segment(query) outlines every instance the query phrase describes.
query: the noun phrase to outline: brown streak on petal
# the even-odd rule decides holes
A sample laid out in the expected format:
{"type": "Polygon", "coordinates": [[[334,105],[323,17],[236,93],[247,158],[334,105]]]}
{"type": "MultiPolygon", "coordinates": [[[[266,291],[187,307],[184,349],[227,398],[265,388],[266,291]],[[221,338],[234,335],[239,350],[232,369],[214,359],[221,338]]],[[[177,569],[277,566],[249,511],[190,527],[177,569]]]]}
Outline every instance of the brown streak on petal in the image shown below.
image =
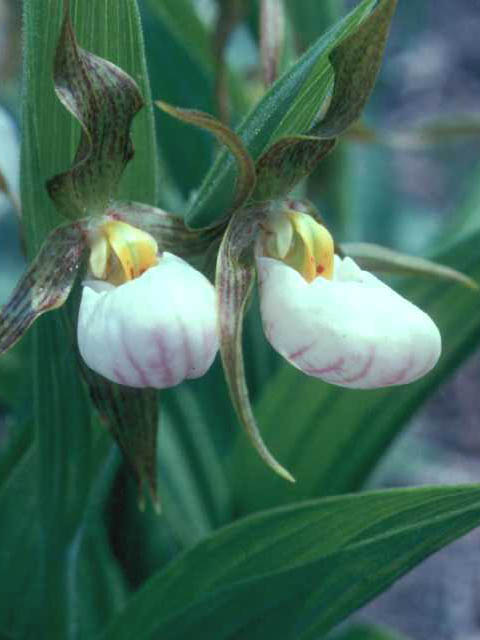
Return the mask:
{"type": "Polygon", "coordinates": [[[57,228],[51,233],[44,243],[38,255],[0,311],[0,353],[5,352],[17,342],[37,317],[46,312],[62,305],[66,300],[72,287],[86,246],[85,221],[57,228]]]}
{"type": "Polygon", "coordinates": [[[217,262],[216,285],[218,294],[219,316],[220,349],[223,366],[232,401],[240,421],[244,427],[250,440],[263,460],[278,474],[288,480],[294,481],[293,477],[275,459],[269,452],[262,439],[251,408],[245,376],[242,343],[243,318],[255,280],[255,271],[253,249],[256,233],[247,230],[255,226],[249,218],[257,219],[256,212],[240,211],[233,215],[221,245],[217,262]]]}
{"type": "Polygon", "coordinates": [[[132,154],[132,146],[129,135],[132,119],[143,105],[143,100],[135,81],[113,64],[79,47],[67,11],[57,49],[54,67],[55,88],[60,101],[82,125],[81,137],[72,168],[54,177],[47,182],[47,188],[50,196],[61,213],[74,218],[85,214],[87,210],[97,211],[105,208],[132,154]]]}

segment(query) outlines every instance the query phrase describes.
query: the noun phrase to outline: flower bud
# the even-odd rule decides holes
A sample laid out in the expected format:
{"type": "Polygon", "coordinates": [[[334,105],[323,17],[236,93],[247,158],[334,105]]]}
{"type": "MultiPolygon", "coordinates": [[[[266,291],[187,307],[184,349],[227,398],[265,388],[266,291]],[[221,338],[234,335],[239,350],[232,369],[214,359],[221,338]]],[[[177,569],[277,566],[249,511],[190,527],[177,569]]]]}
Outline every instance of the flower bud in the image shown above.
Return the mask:
{"type": "Polygon", "coordinates": [[[165,252],[158,260],[157,266],[150,267],[140,276],[116,287],[109,282],[94,280],[84,282],[77,332],[80,354],[88,366],[110,380],[127,386],[163,388],[175,386],[185,379],[201,377],[212,364],[218,349],[216,292],[210,282],[200,273],[183,260],[165,252]]]}

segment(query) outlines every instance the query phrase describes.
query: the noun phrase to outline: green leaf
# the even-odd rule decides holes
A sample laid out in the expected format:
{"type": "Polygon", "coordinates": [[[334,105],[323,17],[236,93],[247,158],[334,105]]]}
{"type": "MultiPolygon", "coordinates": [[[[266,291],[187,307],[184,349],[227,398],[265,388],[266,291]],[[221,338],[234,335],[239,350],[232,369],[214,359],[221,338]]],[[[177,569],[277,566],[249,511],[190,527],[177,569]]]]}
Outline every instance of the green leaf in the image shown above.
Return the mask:
{"type": "MultiPolygon", "coordinates": [[[[12,433],[0,460],[0,503],[3,525],[0,531],[0,542],[4,552],[0,553],[0,571],[3,576],[9,576],[8,583],[4,581],[0,603],[0,629],[11,634],[12,638],[26,638],[43,637],[39,622],[42,618],[42,594],[54,576],[53,567],[45,580],[40,561],[42,550],[42,534],[38,516],[38,509],[35,468],[37,461],[31,425],[27,425],[17,434],[12,433]]],[[[71,599],[72,615],[68,622],[70,630],[76,633],[75,637],[90,637],[102,630],[113,614],[118,612],[125,599],[125,586],[118,566],[110,551],[104,525],[99,516],[112,480],[112,473],[115,469],[115,460],[108,461],[110,444],[108,435],[99,433],[101,437],[96,442],[96,459],[97,479],[89,498],[89,505],[77,534],[69,546],[65,568],[65,583],[72,587],[61,595],[71,599]]],[[[52,563],[58,562],[63,555],[57,548],[57,554],[52,556],[52,563]]],[[[63,599],[56,602],[57,611],[61,609],[63,599]]]]}
{"type": "Polygon", "coordinates": [[[5,406],[9,408],[18,408],[20,404],[24,402],[27,396],[28,382],[25,372],[30,364],[29,351],[27,341],[23,341],[14,347],[7,353],[2,356],[0,363],[0,402],[5,406]]]}
{"type": "MultiPolygon", "coordinates": [[[[327,57],[339,42],[353,32],[375,4],[375,0],[363,0],[352,12],[320,38],[296,63],[293,67],[276,82],[239,126],[237,132],[255,161],[272,144],[281,137],[306,133],[314,121],[331,88],[333,79],[333,70],[327,57]]],[[[193,227],[208,226],[230,208],[232,200],[231,195],[235,177],[234,164],[228,157],[227,152],[222,152],[205,178],[187,213],[186,219],[188,224],[193,227]]]]}
{"type": "Polygon", "coordinates": [[[232,515],[232,508],[230,490],[219,455],[215,448],[209,428],[208,418],[202,401],[187,384],[166,393],[164,397],[165,425],[162,430],[158,455],[162,489],[165,493],[165,517],[174,528],[183,545],[191,545],[219,526],[229,521],[232,515]],[[175,512],[174,518],[169,517],[169,509],[172,516],[175,512]]]}
{"type": "Polygon", "coordinates": [[[68,217],[74,218],[93,213],[102,214],[111,198],[127,164],[134,154],[130,131],[132,119],[143,106],[143,100],[135,81],[118,67],[78,46],[67,2],[62,30],[55,53],[54,72],[55,91],[59,99],[68,111],[80,122],[82,129],[79,145],[71,168],[47,181],[47,188],[59,211],[68,217]]]}
{"type": "Polygon", "coordinates": [[[0,629],[11,632],[16,637],[28,637],[27,630],[33,620],[38,619],[39,593],[40,587],[36,563],[40,552],[40,539],[38,523],[36,519],[36,499],[34,457],[32,444],[33,430],[26,425],[19,434],[14,434],[0,460],[0,503],[3,525],[0,529],[0,542],[3,550],[0,554],[0,570],[3,576],[8,576],[8,583],[4,581],[0,603],[0,629]]]}
{"type": "MultiPolygon", "coordinates": [[[[397,388],[363,391],[342,389],[305,375],[285,365],[266,388],[257,408],[256,415],[265,437],[274,452],[293,472],[298,481],[295,487],[286,486],[264,470],[253,457],[246,442],[239,442],[234,461],[235,475],[241,488],[237,496],[246,511],[315,495],[335,494],[358,489],[371,472],[376,462],[413,413],[438,387],[452,371],[478,344],[480,336],[480,295],[457,284],[423,278],[409,278],[394,288],[431,315],[438,325],[442,336],[443,354],[434,370],[417,382],[397,388]]],[[[479,231],[435,256],[435,260],[476,280],[480,278],[480,264],[477,250],[480,237],[479,231]]]]}
{"type": "Polygon", "coordinates": [[[428,277],[449,282],[455,282],[474,290],[479,288],[478,284],[471,278],[452,268],[420,257],[404,254],[382,246],[370,243],[342,243],[341,248],[346,254],[354,259],[362,269],[393,274],[428,277]]]}
{"type": "Polygon", "coordinates": [[[219,531],[184,554],[146,584],[107,631],[101,640],[126,640],[134,636],[139,640],[181,640],[191,638],[215,640],[278,637],[287,640],[313,640],[319,638],[355,610],[383,591],[398,578],[431,554],[478,525],[480,521],[480,489],[477,485],[469,487],[413,489],[375,492],[309,502],[254,515],[219,531]]]}
{"type": "Polygon", "coordinates": [[[332,640],[408,640],[403,636],[401,636],[395,632],[388,630],[384,628],[365,624],[358,624],[360,625],[355,625],[349,628],[344,632],[337,634],[332,637],[332,640]]]}

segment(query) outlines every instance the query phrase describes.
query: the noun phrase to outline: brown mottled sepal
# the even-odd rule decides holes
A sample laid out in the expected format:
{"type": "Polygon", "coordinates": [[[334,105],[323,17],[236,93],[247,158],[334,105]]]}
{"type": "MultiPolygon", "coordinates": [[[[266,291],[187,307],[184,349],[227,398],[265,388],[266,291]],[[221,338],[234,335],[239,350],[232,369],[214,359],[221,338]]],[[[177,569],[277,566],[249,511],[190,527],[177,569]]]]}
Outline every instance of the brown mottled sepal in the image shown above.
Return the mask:
{"type": "Polygon", "coordinates": [[[135,474],[139,488],[139,504],[143,507],[144,503],[143,492],[146,487],[149,492],[155,509],[160,512],[160,501],[157,491],[157,471],[156,454],[159,417],[159,406],[158,393],[151,389],[135,389],[110,382],[87,367],[82,362],[81,366],[83,375],[88,385],[91,398],[105,424],[116,441],[125,457],[135,474]]]}
{"type": "Polygon", "coordinates": [[[177,108],[164,102],[158,101],[157,106],[170,115],[182,121],[199,127],[207,130],[214,134],[218,140],[226,146],[235,158],[238,170],[235,194],[230,211],[225,211],[225,217],[240,208],[248,199],[255,187],[256,175],[254,162],[242,141],[235,133],[220,121],[208,114],[195,110],[177,108]]]}
{"type": "Polygon", "coordinates": [[[82,130],[79,145],[71,168],[49,180],[46,185],[50,195],[60,212],[69,217],[75,218],[88,214],[102,214],[113,193],[126,165],[133,155],[133,147],[129,132],[132,119],[143,105],[143,100],[135,81],[114,64],[80,48],[76,40],[67,5],[62,30],[57,47],[54,64],[54,74],[55,90],[60,101],[81,124],[82,130]]]}
{"type": "Polygon", "coordinates": [[[254,242],[258,231],[258,227],[262,213],[252,209],[234,214],[221,244],[217,261],[216,282],[219,310],[220,352],[227,382],[230,392],[231,398],[239,419],[253,445],[263,460],[278,474],[289,481],[295,481],[290,473],[279,464],[268,450],[262,439],[251,407],[245,375],[242,342],[243,319],[255,280],[254,242]]]}
{"type": "Polygon", "coordinates": [[[184,258],[190,258],[203,255],[211,245],[220,235],[224,227],[220,226],[206,230],[192,230],[187,227],[181,218],[163,210],[145,204],[133,202],[113,202],[106,211],[108,217],[125,222],[146,231],[155,238],[160,251],[167,251],[184,258]]]}
{"type": "Polygon", "coordinates": [[[381,64],[391,22],[395,9],[397,0],[379,0],[377,6],[352,34],[343,40],[338,46],[334,48],[329,58],[334,70],[334,88],[332,98],[326,114],[318,124],[307,133],[324,138],[334,138],[342,133],[359,118],[372,92],[381,64]]]}
{"type": "Polygon", "coordinates": [[[322,159],[335,147],[336,139],[325,140],[314,136],[293,136],[283,138],[272,145],[259,159],[256,164],[257,178],[256,186],[253,196],[253,200],[260,201],[278,198],[287,195],[295,186],[301,180],[308,176],[322,159]]]}
{"type": "Polygon", "coordinates": [[[396,6],[396,0],[380,0],[377,6],[353,33],[332,50],[330,57],[334,72],[334,88],[332,98],[324,117],[304,135],[283,138],[274,143],[257,161],[257,182],[253,198],[258,201],[281,197],[288,194],[298,182],[312,172],[320,160],[334,148],[337,137],[359,118],[371,93],[380,67],[392,17],[396,6]]]}
{"type": "Polygon", "coordinates": [[[19,340],[34,321],[43,313],[59,307],[66,301],[73,285],[86,245],[86,221],[80,221],[56,228],[45,241],[38,255],[20,281],[8,300],[0,310],[0,354],[5,352],[19,340]]]}

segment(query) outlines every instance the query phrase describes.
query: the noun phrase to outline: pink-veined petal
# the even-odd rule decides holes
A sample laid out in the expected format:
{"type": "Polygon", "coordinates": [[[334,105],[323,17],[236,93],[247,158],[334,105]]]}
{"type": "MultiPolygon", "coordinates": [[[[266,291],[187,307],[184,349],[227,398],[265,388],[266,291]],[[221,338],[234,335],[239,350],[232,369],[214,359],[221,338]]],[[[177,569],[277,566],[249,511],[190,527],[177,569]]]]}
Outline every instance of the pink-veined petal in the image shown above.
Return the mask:
{"type": "Polygon", "coordinates": [[[198,271],[176,256],[164,252],[157,266],[149,269],[141,276],[117,287],[101,281],[86,281],[84,285],[79,313],[77,334],[80,353],[90,368],[112,381],[131,387],[165,388],[175,386],[185,379],[201,377],[207,371],[214,359],[218,349],[216,295],[213,285],[198,271]]]}
{"type": "Polygon", "coordinates": [[[371,274],[362,270],[349,258],[342,259],[335,257],[334,279],[330,281],[320,277],[308,284],[298,272],[279,261],[268,258],[257,258],[260,287],[262,320],[267,338],[274,348],[292,364],[305,373],[341,386],[365,389],[383,387],[411,382],[426,374],[437,363],[441,350],[441,339],[438,329],[430,317],[371,274]]]}

